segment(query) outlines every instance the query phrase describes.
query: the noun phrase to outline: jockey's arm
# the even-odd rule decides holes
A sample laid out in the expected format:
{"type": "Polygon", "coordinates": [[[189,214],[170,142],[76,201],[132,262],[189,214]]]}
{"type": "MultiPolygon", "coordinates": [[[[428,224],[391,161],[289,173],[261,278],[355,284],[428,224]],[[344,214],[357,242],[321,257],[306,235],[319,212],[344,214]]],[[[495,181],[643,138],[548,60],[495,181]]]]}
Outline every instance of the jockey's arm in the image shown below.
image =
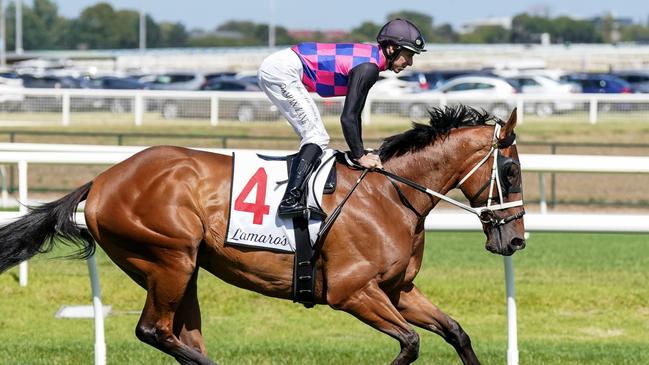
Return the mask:
{"type": "Polygon", "coordinates": [[[343,134],[351,152],[351,157],[357,160],[364,155],[361,125],[361,116],[369,90],[375,83],[378,79],[379,71],[378,67],[374,64],[369,62],[360,64],[351,69],[348,75],[348,90],[341,117],[341,122],[343,134]]]}

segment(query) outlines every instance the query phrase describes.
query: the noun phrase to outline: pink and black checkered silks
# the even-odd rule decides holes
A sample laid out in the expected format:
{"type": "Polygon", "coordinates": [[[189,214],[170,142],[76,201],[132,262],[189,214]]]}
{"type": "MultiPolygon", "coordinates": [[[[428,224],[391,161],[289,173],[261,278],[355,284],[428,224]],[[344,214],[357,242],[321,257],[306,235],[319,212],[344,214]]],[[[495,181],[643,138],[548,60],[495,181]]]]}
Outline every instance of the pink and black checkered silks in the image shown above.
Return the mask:
{"type": "Polygon", "coordinates": [[[368,62],[376,64],[381,72],[385,70],[387,62],[378,45],[346,43],[320,43],[310,42],[296,45],[291,49],[297,53],[302,62],[304,71],[302,81],[307,89],[318,94],[323,97],[338,96],[343,96],[347,94],[348,75],[350,70],[357,65],[368,62]]]}

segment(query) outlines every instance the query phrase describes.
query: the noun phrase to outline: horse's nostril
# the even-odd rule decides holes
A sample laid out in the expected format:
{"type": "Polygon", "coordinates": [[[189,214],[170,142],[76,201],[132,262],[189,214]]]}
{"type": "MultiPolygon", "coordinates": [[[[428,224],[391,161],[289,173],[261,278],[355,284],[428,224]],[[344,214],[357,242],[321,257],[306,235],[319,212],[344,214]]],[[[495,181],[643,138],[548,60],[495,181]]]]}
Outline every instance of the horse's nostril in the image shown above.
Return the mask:
{"type": "Polygon", "coordinates": [[[524,248],[526,243],[524,239],[516,237],[511,240],[511,246],[517,248],[517,249],[521,249],[524,248]]]}

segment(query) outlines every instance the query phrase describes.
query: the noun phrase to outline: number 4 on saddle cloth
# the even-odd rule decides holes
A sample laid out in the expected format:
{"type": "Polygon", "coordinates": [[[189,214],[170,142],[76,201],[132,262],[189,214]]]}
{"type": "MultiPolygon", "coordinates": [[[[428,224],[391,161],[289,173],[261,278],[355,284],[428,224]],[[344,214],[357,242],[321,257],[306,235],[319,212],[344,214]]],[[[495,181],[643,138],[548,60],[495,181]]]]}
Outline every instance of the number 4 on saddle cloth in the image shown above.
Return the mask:
{"type": "MultiPolygon", "coordinates": [[[[277,209],[285,190],[288,177],[286,156],[261,156],[257,153],[244,151],[233,153],[233,167],[232,186],[226,244],[290,252],[295,252],[296,244],[294,229],[294,223],[292,219],[284,219],[277,216],[277,209]]],[[[308,207],[319,207],[326,182],[334,165],[334,156],[337,151],[327,149],[323,154],[320,165],[312,174],[308,183],[308,207]]],[[[321,217],[312,216],[308,223],[308,227],[311,246],[315,243],[322,221],[321,217]]]]}

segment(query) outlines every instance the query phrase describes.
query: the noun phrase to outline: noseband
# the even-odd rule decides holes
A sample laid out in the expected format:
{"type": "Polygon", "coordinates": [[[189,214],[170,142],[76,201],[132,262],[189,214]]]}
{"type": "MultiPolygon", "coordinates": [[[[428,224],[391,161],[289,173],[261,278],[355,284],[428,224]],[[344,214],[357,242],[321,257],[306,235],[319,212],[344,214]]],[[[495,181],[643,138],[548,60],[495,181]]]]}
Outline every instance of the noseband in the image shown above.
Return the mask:
{"type": "MultiPolygon", "coordinates": [[[[493,227],[498,227],[523,217],[526,212],[523,210],[516,214],[502,218],[497,216],[495,212],[500,210],[504,210],[515,207],[523,206],[523,201],[519,200],[508,202],[503,202],[503,196],[510,192],[520,192],[520,187],[517,187],[504,189],[500,169],[509,163],[517,163],[511,159],[500,155],[499,150],[509,147],[515,143],[515,134],[513,133],[501,140],[498,139],[498,135],[501,129],[501,124],[495,124],[494,133],[490,149],[480,162],[475,166],[460,180],[456,186],[458,189],[465,182],[493,155],[493,162],[491,178],[483,188],[478,192],[474,198],[482,192],[489,184],[489,195],[485,206],[479,207],[470,206],[448,197],[402,177],[381,169],[377,169],[376,171],[390,178],[405,184],[419,191],[438,198],[476,215],[483,224],[488,224],[493,227]],[[498,204],[494,204],[495,200],[495,195],[496,191],[498,195],[498,204]],[[499,165],[499,155],[503,161],[499,165]]],[[[470,199],[471,204],[474,205],[472,199],[470,199]]]]}

